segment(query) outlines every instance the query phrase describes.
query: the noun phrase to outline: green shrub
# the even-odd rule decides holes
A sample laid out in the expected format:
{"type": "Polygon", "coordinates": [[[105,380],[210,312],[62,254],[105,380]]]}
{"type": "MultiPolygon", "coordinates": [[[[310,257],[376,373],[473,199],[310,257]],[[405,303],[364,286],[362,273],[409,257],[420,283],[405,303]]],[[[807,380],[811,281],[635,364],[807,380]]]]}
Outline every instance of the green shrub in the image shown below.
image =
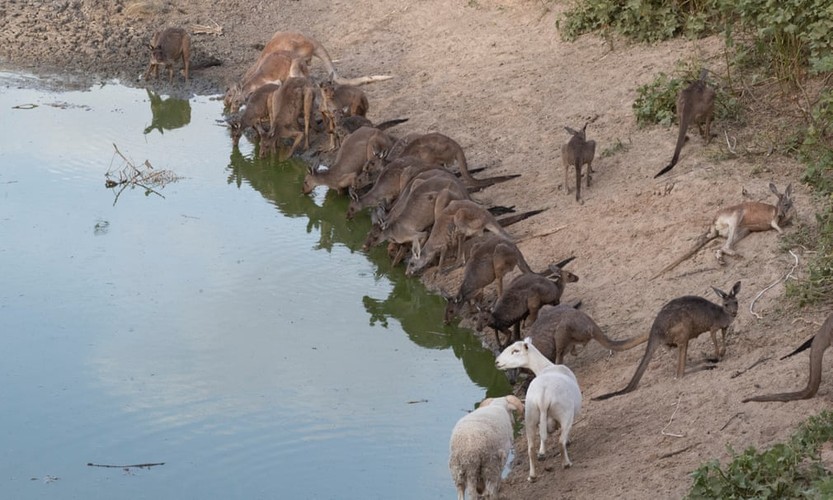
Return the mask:
{"type": "Polygon", "coordinates": [[[822,444],[833,439],[833,413],[825,411],[818,415],[810,418],[801,425],[786,444],[778,444],[760,453],[752,447],[739,454],[728,448],[733,459],[723,468],[716,459],[701,466],[692,473],[693,485],[687,498],[696,499],[706,498],[735,499],[757,498],[764,499],[797,498],[829,498],[828,494],[833,490],[833,480],[820,464],[819,449],[822,444]]]}

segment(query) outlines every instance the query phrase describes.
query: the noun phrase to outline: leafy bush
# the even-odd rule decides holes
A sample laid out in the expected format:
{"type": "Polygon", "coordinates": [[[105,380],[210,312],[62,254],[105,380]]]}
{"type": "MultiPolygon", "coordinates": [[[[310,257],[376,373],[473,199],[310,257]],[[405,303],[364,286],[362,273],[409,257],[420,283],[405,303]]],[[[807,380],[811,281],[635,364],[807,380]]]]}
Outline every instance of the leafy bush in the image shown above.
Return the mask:
{"type": "Polygon", "coordinates": [[[833,489],[833,481],[821,465],[819,457],[819,449],[822,444],[833,439],[833,413],[826,411],[805,421],[786,444],[778,444],[760,453],[752,447],[737,455],[729,446],[728,450],[733,458],[723,469],[716,459],[703,465],[692,474],[693,484],[688,496],[693,499],[708,498],[733,499],[758,498],[764,499],[795,498],[825,498],[833,489]]]}

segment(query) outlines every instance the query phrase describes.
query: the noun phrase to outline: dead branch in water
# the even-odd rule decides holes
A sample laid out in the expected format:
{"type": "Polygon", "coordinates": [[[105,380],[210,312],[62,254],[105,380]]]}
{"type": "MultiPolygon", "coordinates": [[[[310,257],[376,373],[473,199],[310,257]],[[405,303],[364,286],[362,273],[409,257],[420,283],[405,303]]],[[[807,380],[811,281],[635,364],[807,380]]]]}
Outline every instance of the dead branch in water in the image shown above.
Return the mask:
{"type": "Polygon", "coordinates": [[[121,153],[117,146],[113,144],[115,152],[114,157],[119,156],[124,163],[120,168],[114,169],[112,159],[110,167],[105,174],[105,187],[114,188],[121,186],[116,193],[114,201],[114,206],[123,191],[128,188],[140,187],[145,189],[145,195],[154,194],[166,198],[155,189],[162,189],[169,183],[182,179],[170,170],[155,170],[147,159],[138,167],[121,153]]]}
{"type": "Polygon", "coordinates": [[[91,463],[87,463],[87,466],[93,467],[110,468],[130,469],[131,468],[148,468],[165,465],[165,461],[160,463],[148,463],[125,465],[99,464],[91,463]]]}

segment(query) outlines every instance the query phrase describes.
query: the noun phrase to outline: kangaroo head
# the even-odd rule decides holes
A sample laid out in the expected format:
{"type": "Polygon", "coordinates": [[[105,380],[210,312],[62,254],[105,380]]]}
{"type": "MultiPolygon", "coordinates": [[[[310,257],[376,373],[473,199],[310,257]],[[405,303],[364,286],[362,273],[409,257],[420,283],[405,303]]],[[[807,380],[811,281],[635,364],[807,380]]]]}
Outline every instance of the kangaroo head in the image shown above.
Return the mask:
{"type": "Polygon", "coordinates": [[[714,291],[723,301],[723,307],[732,317],[736,316],[738,308],[737,295],[741,288],[741,282],[737,281],[733,286],[729,293],[724,292],[716,287],[712,287],[714,291]]]}
{"type": "Polygon", "coordinates": [[[791,182],[785,189],[784,193],[779,193],[773,182],[769,184],[770,191],[778,197],[778,201],[776,205],[776,217],[778,222],[782,222],[788,220],[790,217],[793,206],[793,201],[791,197],[791,182]]]}

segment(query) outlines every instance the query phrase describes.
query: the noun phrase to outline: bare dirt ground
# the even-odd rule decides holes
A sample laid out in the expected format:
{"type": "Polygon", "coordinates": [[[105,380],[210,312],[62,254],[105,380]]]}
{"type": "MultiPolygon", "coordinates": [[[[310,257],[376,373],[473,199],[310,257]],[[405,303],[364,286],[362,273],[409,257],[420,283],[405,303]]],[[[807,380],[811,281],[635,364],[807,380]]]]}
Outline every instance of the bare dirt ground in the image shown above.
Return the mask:
{"type": "MultiPolygon", "coordinates": [[[[570,268],[581,280],[566,290],[564,300],[581,298],[582,306],[611,337],[622,338],[645,332],[664,302],[691,293],[716,300],[711,285],[726,290],[741,280],[740,311],[732,329],[725,358],[715,370],[694,372],[675,381],[676,350],[659,350],[635,393],[602,402],[590,398],[625,386],[645,350],[643,346],[612,356],[594,342],[566,362],[577,374],[584,396],[582,413],[571,435],[573,468],[563,471],[552,440],[544,473],[536,483],[526,483],[525,437],[519,437],[513,470],[500,491],[504,498],[680,498],[690,489],[690,473],[707,459],[727,460],[726,443],[741,451],[748,446],[764,447],[787,437],[801,420],[830,406],[831,378],[825,377],[819,394],[811,400],[791,403],[740,403],[748,395],[802,388],[807,378],[807,353],[780,362],[779,358],[818,330],[826,310],[799,310],[785,301],[783,278],[788,272],[800,277],[807,265],[802,248],[795,248],[798,266],[775,232],[753,233],[737,246],[743,257],[718,267],[714,259],[715,242],[666,276],[651,282],[651,275],[689,248],[719,208],[748,200],[774,201],[766,186],[771,180],[781,188],[792,182],[797,213],[793,223],[815,224],[813,198],[800,181],[802,166],[771,151],[766,132],[718,122],[712,128],[719,136],[706,147],[695,133],[684,149],[678,167],[659,181],[651,178],[672,155],[677,129],[637,128],[631,107],[639,85],[652,81],[658,71],[672,72],[676,60],[699,60],[721,75],[722,47],[718,39],[678,40],[648,46],[606,41],[590,34],[571,44],[561,40],[556,25],[566,4],[524,0],[427,0],[416,2],[389,0],[303,0],[278,2],[225,0],[146,1],[80,0],[50,2],[7,0],[0,8],[0,61],[5,67],[75,74],[80,80],[117,77],[136,86],[148,60],[146,45],[154,31],[165,26],[221,25],[223,35],[193,34],[194,69],[190,85],[176,84],[170,93],[218,93],[241,75],[259,54],[253,45],[267,41],[275,30],[297,30],[317,38],[328,48],[342,77],[390,73],[396,79],[363,87],[371,102],[371,121],[407,116],[411,121],[394,129],[396,134],[437,131],[455,138],[464,148],[471,164],[487,166],[489,175],[520,173],[522,178],[488,189],[478,197],[485,202],[548,211],[510,228],[533,269],[575,254],[570,268]],[[594,184],[583,192],[586,203],[581,206],[563,192],[560,146],[569,139],[563,126],[580,127],[589,119],[588,137],[597,141],[594,184]],[[729,152],[723,133],[738,140],[739,158],[729,152]],[[223,65],[199,68],[212,60],[223,65]]],[[[713,352],[707,334],[690,343],[689,365],[713,352]]],[[[438,280],[429,272],[425,279],[431,287],[455,292],[460,272],[438,280]]],[[[748,122],[769,108],[758,102],[748,122]]]]}

